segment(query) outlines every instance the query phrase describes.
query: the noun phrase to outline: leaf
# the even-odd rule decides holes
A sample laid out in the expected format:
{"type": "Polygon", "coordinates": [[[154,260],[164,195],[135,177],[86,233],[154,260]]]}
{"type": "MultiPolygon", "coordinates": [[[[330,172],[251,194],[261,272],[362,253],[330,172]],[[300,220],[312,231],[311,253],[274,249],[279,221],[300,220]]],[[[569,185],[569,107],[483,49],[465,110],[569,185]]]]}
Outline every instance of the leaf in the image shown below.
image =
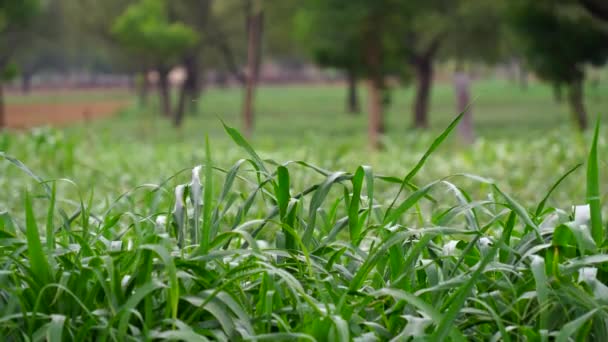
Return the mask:
{"type": "Polygon", "coordinates": [[[64,315],[59,315],[55,314],[51,316],[51,322],[49,322],[47,333],[47,342],[62,342],[62,335],[66,318],[64,315]]]}
{"type": "Polygon", "coordinates": [[[590,207],[591,215],[591,229],[592,235],[597,245],[600,246],[604,243],[604,234],[602,224],[600,194],[600,182],[598,160],[598,153],[597,149],[600,124],[599,117],[598,119],[595,128],[592,145],[589,154],[587,165],[587,193],[586,198],[590,207]]]}
{"type": "Polygon", "coordinates": [[[448,310],[440,321],[432,339],[437,341],[441,341],[445,340],[454,328],[454,321],[455,321],[471,291],[483,273],[486,267],[494,257],[496,255],[498,244],[495,244],[485,256],[479,261],[476,269],[467,282],[456,294],[454,300],[449,301],[450,305],[448,310]]]}
{"type": "Polygon", "coordinates": [[[413,193],[407,198],[395,209],[390,212],[390,214],[385,215],[384,223],[389,223],[397,221],[406,211],[412,207],[431,190],[431,188],[440,181],[435,181],[418,190],[413,193]]]}
{"type": "Polygon", "coordinates": [[[206,139],[205,175],[203,201],[203,219],[201,249],[204,254],[208,251],[210,242],[214,239],[218,232],[212,232],[212,220],[213,186],[213,180],[212,176],[213,166],[211,156],[210,146],[208,136],[206,139]]]}
{"type": "Polygon", "coordinates": [[[583,166],[581,162],[570,169],[555,182],[549,190],[545,196],[539,204],[535,212],[535,216],[539,216],[541,215],[545,205],[551,195],[564,180],[581,166],[583,166]]]}
{"type": "Polygon", "coordinates": [[[515,200],[505,193],[504,193],[495,185],[491,185],[507,202],[510,208],[522,219],[524,223],[533,228],[536,235],[538,239],[542,241],[540,229],[532,220],[529,215],[525,208],[520,204],[515,201],[515,200]]]}
{"type": "Polygon", "coordinates": [[[443,142],[449,135],[458,124],[463,117],[465,113],[464,111],[458,115],[438,137],[436,137],[434,141],[411,171],[403,178],[400,188],[397,194],[389,207],[386,212],[384,222],[389,222],[392,220],[387,220],[386,218],[391,212],[393,208],[401,193],[410,182],[413,178],[424,165],[428,159],[443,142]]]}
{"type": "Polygon", "coordinates": [[[348,209],[348,221],[350,233],[351,240],[354,244],[358,241],[360,232],[359,221],[359,207],[360,205],[362,185],[365,174],[363,167],[359,167],[351,181],[353,186],[353,192],[349,208],[348,209]]]}
{"type": "Polygon", "coordinates": [[[305,246],[309,246],[310,241],[312,237],[315,227],[317,210],[321,207],[321,205],[325,199],[331,188],[333,184],[338,183],[344,180],[346,175],[344,172],[334,172],[320,185],[314,193],[312,198],[310,202],[309,211],[309,216],[306,230],[304,233],[302,240],[305,246]]]}
{"type": "Polygon", "coordinates": [[[227,125],[222,121],[225,130],[236,144],[241,147],[251,156],[258,167],[260,171],[261,169],[266,175],[270,175],[266,168],[262,160],[252,147],[242,135],[235,129],[227,125]]]}
{"type": "Polygon", "coordinates": [[[165,247],[158,245],[142,245],[140,249],[153,251],[159,256],[167,272],[169,280],[168,297],[169,305],[171,314],[173,319],[177,318],[178,305],[179,299],[179,285],[177,275],[177,271],[173,259],[165,247]]]}
{"type": "Polygon", "coordinates": [[[46,233],[46,237],[47,253],[51,256],[55,248],[55,243],[54,224],[53,222],[54,218],[54,214],[56,198],[56,183],[53,183],[51,192],[50,201],[49,207],[47,212],[46,233]]]}
{"type": "Polygon", "coordinates": [[[134,309],[142,300],[148,296],[153,292],[158,289],[163,287],[163,285],[155,281],[150,281],[140,287],[136,288],[125,304],[121,308],[117,314],[117,317],[119,317],[118,338],[120,340],[126,340],[126,336],[129,320],[132,313],[134,309]]]}
{"type": "Polygon", "coordinates": [[[27,166],[17,159],[9,155],[8,155],[4,152],[0,151],[0,157],[2,157],[20,169],[42,185],[48,195],[50,196],[51,190],[49,186],[46,182],[27,167],[27,166]]]}
{"type": "Polygon", "coordinates": [[[571,336],[577,332],[588,320],[594,316],[598,309],[593,309],[587,313],[564,325],[562,329],[560,330],[558,335],[555,342],[568,342],[571,336]]]}
{"type": "Polygon", "coordinates": [[[545,272],[545,259],[537,255],[532,255],[531,268],[533,276],[535,280],[536,286],[536,290],[537,298],[539,303],[540,317],[540,323],[539,330],[546,330],[548,327],[548,308],[547,308],[549,297],[549,286],[545,272]]]}
{"type": "Polygon", "coordinates": [[[28,253],[32,272],[36,278],[37,277],[41,284],[39,285],[44,285],[51,281],[51,273],[49,264],[44,253],[35,217],[34,216],[32,204],[30,197],[29,192],[25,192],[25,199],[26,223],[26,234],[28,253]]]}

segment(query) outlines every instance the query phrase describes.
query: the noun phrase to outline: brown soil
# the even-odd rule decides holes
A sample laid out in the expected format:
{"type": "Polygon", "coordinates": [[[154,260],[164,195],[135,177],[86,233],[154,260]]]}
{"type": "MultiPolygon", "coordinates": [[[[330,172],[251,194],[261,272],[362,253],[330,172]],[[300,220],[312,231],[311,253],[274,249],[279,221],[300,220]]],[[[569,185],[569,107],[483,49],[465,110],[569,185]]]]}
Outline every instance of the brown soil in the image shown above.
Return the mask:
{"type": "Polygon", "coordinates": [[[9,104],[6,108],[6,123],[9,128],[20,129],[43,125],[63,125],[78,121],[89,121],[97,118],[106,117],[112,115],[125,106],[128,103],[124,101],[106,101],[102,102],[71,103],[25,104],[9,104]]]}

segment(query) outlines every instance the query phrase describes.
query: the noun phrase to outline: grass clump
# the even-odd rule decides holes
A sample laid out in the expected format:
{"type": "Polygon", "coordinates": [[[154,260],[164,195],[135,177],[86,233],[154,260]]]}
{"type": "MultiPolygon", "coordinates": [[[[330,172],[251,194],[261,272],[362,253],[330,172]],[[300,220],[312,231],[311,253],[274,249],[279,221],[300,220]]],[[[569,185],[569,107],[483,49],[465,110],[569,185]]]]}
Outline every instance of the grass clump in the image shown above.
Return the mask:
{"type": "Polygon", "coordinates": [[[208,142],[203,165],[193,168],[190,180],[173,188],[166,182],[137,187],[110,203],[97,203],[92,195],[71,200],[61,197],[56,186],[66,180],[43,181],[22,163],[6,155],[1,156],[36,179],[42,185],[24,196],[24,213],[5,212],[0,215],[0,332],[6,340],[201,340],[337,340],[342,341],[409,340],[608,340],[606,233],[601,217],[597,129],[587,164],[587,202],[571,211],[569,202],[562,208],[547,207],[547,198],[578,165],[559,178],[532,212],[492,181],[476,175],[463,174],[442,178],[420,186],[413,183],[416,175],[458,122],[460,116],[438,137],[410,172],[401,178],[377,174],[372,166],[358,166],[354,172],[330,171],[304,161],[277,162],[263,159],[235,129],[225,125],[226,132],[248,156],[227,169],[216,165],[208,142]],[[473,182],[491,191],[487,198],[476,198],[459,186],[460,181],[473,182]],[[40,222],[47,222],[41,237],[40,222]]]}

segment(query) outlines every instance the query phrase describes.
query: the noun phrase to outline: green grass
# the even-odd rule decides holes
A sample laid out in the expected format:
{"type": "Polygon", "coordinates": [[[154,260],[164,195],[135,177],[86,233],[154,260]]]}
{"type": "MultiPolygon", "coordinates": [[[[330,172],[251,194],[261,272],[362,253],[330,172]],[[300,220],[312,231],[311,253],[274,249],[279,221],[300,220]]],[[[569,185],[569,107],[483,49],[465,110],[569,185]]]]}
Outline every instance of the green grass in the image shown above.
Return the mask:
{"type": "MultiPolygon", "coordinates": [[[[332,141],[360,146],[365,145],[367,119],[365,115],[350,116],[344,112],[345,89],[340,86],[319,85],[315,86],[264,86],[257,92],[255,144],[267,146],[299,146],[302,137],[315,137],[326,138],[331,135],[332,141]]],[[[485,80],[474,83],[472,94],[475,124],[478,135],[488,139],[503,138],[508,139],[541,134],[549,131],[570,129],[572,125],[566,102],[559,104],[553,101],[551,88],[539,83],[531,83],[526,91],[516,85],[503,80],[485,80]]],[[[221,139],[225,138],[217,117],[240,128],[241,102],[243,96],[241,88],[208,89],[199,102],[193,104],[199,115],[187,117],[186,125],[181,132],[171,132],[170,123],[160,120],[147,109],[140,111],[131,111],[122,121],[110,120],[102,127],[121,133],[138,140],[167,142],[182,141],[200,141],[200,134],[208,134],[214,138],[221,139]],[[142,114],[147,115],[147,121],[141,122],[142,114]]],[[[410,131],[413,87],[393,91],[393,102],[386,114],[389,140],[395,143],[409,143],[418,139],[420,132],[410,131]]],[[[452,84],[440,83],[433,88],[431,106],[431,127],[437,135],[457,114],[452,84]]],[[[608,90],[608,85],[602,84],[596,89],[587,86],[587,102],[589,114],[593,116],[601,114],[607,118],[608,98],[601,95],[608,90]]],[[[361,106],[365,110],[365,88],[361,84],[360,93],[363,102],[361,106]]]]}
{"type": "MultiPolygon", "coordinates": [[[[0,150],[6,160],[0,164],[0,331],[6,340],[281,340],[442,340],[608,340],[606,226],[601,214],[607,182],[605,129],[581,136],[567,127],[565,110],[551,101],[550,91],[536,84],[524,93],[501,82],[484,82],[474,110],[481,138],[472,146],[462,146],[447,126],[454,117],[449,86],[441,86],[434,92],[433,132],[411,132],[397,114],[409,95],[397,96],[389,114],[391,125],[386,151],[375,153],[365,148],[364,116],[352,120],[342,111],[341,88],[265,88],[260,91],[258,130],[250,143],[237,132],[239,91],[208,91],[199,105],[202,112],[177,133],[153,114],[131,109],[112,119],[62,130],[41,129],[26,133],[1,135],[0,150]],[[552,117],[545,129],[537,123],[552,117]]],[[[605,99],[588,100],[594,112],[606,106],[605,99]]]]}

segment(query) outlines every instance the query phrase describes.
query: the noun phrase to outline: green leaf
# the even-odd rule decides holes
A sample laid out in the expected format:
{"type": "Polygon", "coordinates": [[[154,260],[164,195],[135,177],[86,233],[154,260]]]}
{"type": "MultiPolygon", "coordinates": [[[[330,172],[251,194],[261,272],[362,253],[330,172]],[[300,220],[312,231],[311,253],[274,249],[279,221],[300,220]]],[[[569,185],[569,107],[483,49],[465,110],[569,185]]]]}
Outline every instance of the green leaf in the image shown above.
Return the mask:
{"type": "Polygon", "coordinates": [[[456,293],[456,297],[450,301],[450,305],[448,310],[440,321],[436,330],[433,336],[433,340],[442,341],[447,338],[454,328],[454,323],[457,317],[470,294],[471,291],[483,273],[487,265],[492,261],[496,254],[498,247],[496,243],[485,256],[479,261],[475,270],[465,285],[456,293]]]}
{"type": "Polygon", "coordinates": [[[598,152],[597,150],[600,124],[599,117],[598,119],[595,128],[592,145],[589,154],[587,165],[587,201],[590,207],[591,215],[591,229],[592,235],[597,245],[600,246],[604,243],[604,234],[602,224],[600,194],[600,181],[598,161],[598,152]]]}
{"type": "Polygon", "coordinates": [[[53,183],[52,187],[50,200],[49,207],[47,212],[46,233],[46,237],[47,253],[51,256],[55,249],[55,240],[54,221],[53,223],[54,218],[54,214],[56,199],[56,183],[53,183]]]}
{"type": "Polygon", "coordinates": [[[227,125],[222,121],[225,130],[236,144],[241,147],[251,156],[258,167],[258,169],[263,171],[265,175],[270,175],[266,168],[262,160],[252,147],[242,135],[236,129],[231,127],[227,125]]]}
{"type": "Polygon", "coordinates": [[[363,181],[365,174],[363,167],[359,167],[351,181],[353,186],[353,192],[352,196],[348,210],[348,221],[350,233],[351,241],[355,244],[359,239],[360,232],[359,219],[359,210],[361,197],[361,193],[363,181]]]}
{"type": "Polygon", "coordinates": [[[203,201],[203,219],[201,249],[203,253],[207,253],[210,242],[214,239],[218,232],[212,232],[212,225],[213,193],[213,166],[211,156],[210,146],[208,136],[206,142],[205,175],[203,201]]]}
{"type": "Polygon", "coordinates": [[[144,250],[149,250],[155,252],[160,258],[162,262],[166,269],[169,280],[168,296],[169,306],[172,318],[175,319],[177,318],[178,310],[179,294],[180,290],[177,275],[177,270],[174,262],[172,257],[167,250],[163,246],[157,245],[142,245],[140,248],[144,250]]]}
{"type": "Polygon", "coordinates": [[[51,315],[51,322],[49,322],[47,333],[47,342],[59,342],[63,341],[62,338],[63,331],[66,318],[64,315],[58,315],[54,314],[56,315],[51,315]]]}
{"type": "Polygon", "coordinates": [[[563,326],[564,327],[560,330],[555,342],[568,342],[571,336],[577,332],[583,325],[585,323],[594,316],[598,309],[594,309],[566,324],[563,326]]]}
{"type": "Polygon", "coordinates": [[[44,253],[35,217],[34,216],[32,203],[30,197],[29,192],[25,192],[25,199],[26,223],[26,233],[28,253],[32,272],[37,279],[40,281],[40,285],[44,285],[51,281],[51,273],[49,264],[44,253]]]}
{"type": "Polygon", "coordinates": [[[580,163],[570,169],[555,182],[544,197],[537,207],[536,211],[535,212],[535,216],[539,216],[541,215],[545,205],[551,195],[557,188],[566,178],[584,164],[580,163]]]}
{"type": "Polygon", "coordinates": [[[434,141],[411,171],[403,178],[400,188],[397,194],[389,207],[386,212],[384,222],[388,222],[392,221],[385,218],[390,215],[393,208],[401,193],[410,182],[413,178],[424,165],[428,159],[450,134],[458,124],[466,112],[463,112],[458,115],[438,137],[436,137],[434,141]]]}

